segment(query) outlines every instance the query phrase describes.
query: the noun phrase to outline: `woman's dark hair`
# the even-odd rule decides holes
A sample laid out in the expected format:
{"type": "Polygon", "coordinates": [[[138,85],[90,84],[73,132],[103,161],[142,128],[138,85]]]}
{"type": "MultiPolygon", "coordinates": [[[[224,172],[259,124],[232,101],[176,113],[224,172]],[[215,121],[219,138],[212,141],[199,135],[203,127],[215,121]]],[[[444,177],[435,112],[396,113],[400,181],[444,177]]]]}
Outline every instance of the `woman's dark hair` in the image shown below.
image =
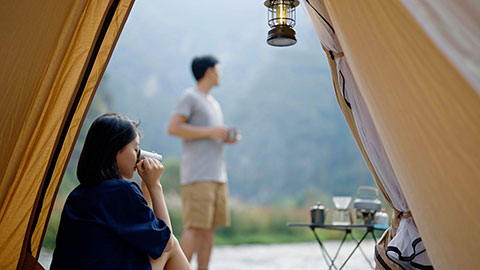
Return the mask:
{"type": "Polygon", "coordinates": [[[195,57],[192,62],[192,71],[194,76],[197,81],[201,79],[205,74],[208,68],[213,67],[220,62],[215,58],[216,57],[210,55],[206,55],[206,56],[195,57]]]}
{"type": "Polygon", "coordinates": [[[117,153],[126,145],[133,141],[140,133],[138,127],[139,123],[131,120],[125,116],[115,113],[108,113],[98,116],[89,128],[79,160],[77,168],[77,176],[80,183],[86,185],[91,185],[99,183],[104,180],[120,178],[119,169],[116,160],[117,153]]]}

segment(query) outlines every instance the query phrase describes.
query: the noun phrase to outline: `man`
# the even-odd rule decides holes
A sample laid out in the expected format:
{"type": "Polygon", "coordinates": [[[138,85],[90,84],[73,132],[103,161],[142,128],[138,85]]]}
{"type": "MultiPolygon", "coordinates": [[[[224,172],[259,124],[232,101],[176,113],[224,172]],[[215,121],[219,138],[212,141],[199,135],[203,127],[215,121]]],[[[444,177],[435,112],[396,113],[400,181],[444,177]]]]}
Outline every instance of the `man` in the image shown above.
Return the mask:
{"type": "Polygon", "coordinates": [[[228,138],[229,130],[224,125],[222,112],[219,104],[210,93],[212,88],[219,85],[219,78],[221,74],[219,70],[218,60],[212,56],[195,57],[192,62],[192,71],[197,83],[195,87],[186,90],[179,99],[171,117],[168,128],[169,134],[182,138],[182,144],[181,187],[184,229],[180,243],[189,262],[193,254],[197,252],[198,270],[208,269],[209,260],[214,241],[215,226],[230,226],[230,219],[228,199],[227,175],[223,147],[224,143],[232,144],[237,142],[235,138],[228,138]]]}

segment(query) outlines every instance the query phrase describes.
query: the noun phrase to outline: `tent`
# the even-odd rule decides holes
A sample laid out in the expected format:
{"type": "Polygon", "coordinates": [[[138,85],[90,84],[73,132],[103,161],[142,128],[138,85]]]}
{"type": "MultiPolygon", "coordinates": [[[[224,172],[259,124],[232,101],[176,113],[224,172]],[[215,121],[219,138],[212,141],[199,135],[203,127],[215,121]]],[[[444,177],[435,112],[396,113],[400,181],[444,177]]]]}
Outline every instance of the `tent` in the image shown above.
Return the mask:
{"type": "Polygon", "coordinates": [[[408,0],[390,1],[305,0],[301,3],[316,31],[329,60],[338,103],[378,186],[395,212],[391,226],[376,246],[377,269],[432,269],[432,264],[437,269],[472,269],[480,265],[480,259],[475,252],[480,236],[476,229],[480,226],[480,216],[475,214],[480,206],[480,182],[480,55],[477,51],[480,47],[480,3],[473,1],[412,1],[408,0]]]}
{"type": "Polygon", "coordinates": [[[48,0],[42,1],[20,0],[1,1],[0,16],[0,57],[2,61],[0,68],[0,106],[1,110],[0,129],[0,269],[42,269],[37,260],[53,203],[69,157],[84,118],[117,40],[133,4],[133,0],[120,0],[98,1],[92,0],[62,1],[48,0]]]}
{"type": "MultiPolygon", "coordinates": [[[[480,54],[474,50],[480,48],[480,5],[473,0],[451,1],[447,0],[427,1],[393,0],[386,1],[302,0],[301,4],[317,32],[330,64],[338,103],[378,186],[395,211],[392,228],[386,232],[376,247],[377,269],[419,268],[454,269],[472,269],[480,264],[480,257],[475,255],[476,243],[480,242],[480,218],[477,214],[480,204],[480,93],[480,54]]],[[[79,130],[122,28],[133,4],[133,0],[94,1],[90,0],[60,1],[4,0],[0,12],[0,54],[2,61],[0,68],[0,106],[2,113],[0,126],[0,269],[42,269],[37,260],[53,202],[79,130]]]]}

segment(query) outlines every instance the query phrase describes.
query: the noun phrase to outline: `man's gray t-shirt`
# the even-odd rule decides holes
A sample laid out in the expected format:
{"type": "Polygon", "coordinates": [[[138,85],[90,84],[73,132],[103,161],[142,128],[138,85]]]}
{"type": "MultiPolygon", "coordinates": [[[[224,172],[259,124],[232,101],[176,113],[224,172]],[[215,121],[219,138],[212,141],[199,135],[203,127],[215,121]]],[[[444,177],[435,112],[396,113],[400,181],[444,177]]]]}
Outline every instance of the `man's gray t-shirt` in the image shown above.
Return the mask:
{"type": "MultiPolygon", "coordinates": [[[[207,181],[226,182],[227,178],[223,147],[224,143],[223,140],[203,139],[182,139],[182,150],[181,183],[183,185],[190,183],[201,181],[207,181]]],[[[214,97],[194,89],[187,89],[179,99],[173,113],[186,116],[188,124],[196,126],[223,126],[223,116],[220,105],[214,97]]]]}

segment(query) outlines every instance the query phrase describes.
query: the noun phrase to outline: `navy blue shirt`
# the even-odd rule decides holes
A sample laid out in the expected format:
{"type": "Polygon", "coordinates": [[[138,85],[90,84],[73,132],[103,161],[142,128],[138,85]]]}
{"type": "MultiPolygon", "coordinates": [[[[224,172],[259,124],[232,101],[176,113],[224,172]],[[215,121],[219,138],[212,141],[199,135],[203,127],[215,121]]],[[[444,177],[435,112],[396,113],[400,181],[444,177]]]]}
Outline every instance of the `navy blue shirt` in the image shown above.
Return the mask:
{"type": "Polygon", "coordinates": [[[93,186],[80,185],[73,190],[68,197],[63,210],[56,240],[56,244],[50,269],[54,270],[61,269],[151,269],[148,256],[155,259],[160,257],[171,235],[170,230],[164,221],[157,218],[145,200],[137,184],[121,179],[104,180],[93,186]]]}

